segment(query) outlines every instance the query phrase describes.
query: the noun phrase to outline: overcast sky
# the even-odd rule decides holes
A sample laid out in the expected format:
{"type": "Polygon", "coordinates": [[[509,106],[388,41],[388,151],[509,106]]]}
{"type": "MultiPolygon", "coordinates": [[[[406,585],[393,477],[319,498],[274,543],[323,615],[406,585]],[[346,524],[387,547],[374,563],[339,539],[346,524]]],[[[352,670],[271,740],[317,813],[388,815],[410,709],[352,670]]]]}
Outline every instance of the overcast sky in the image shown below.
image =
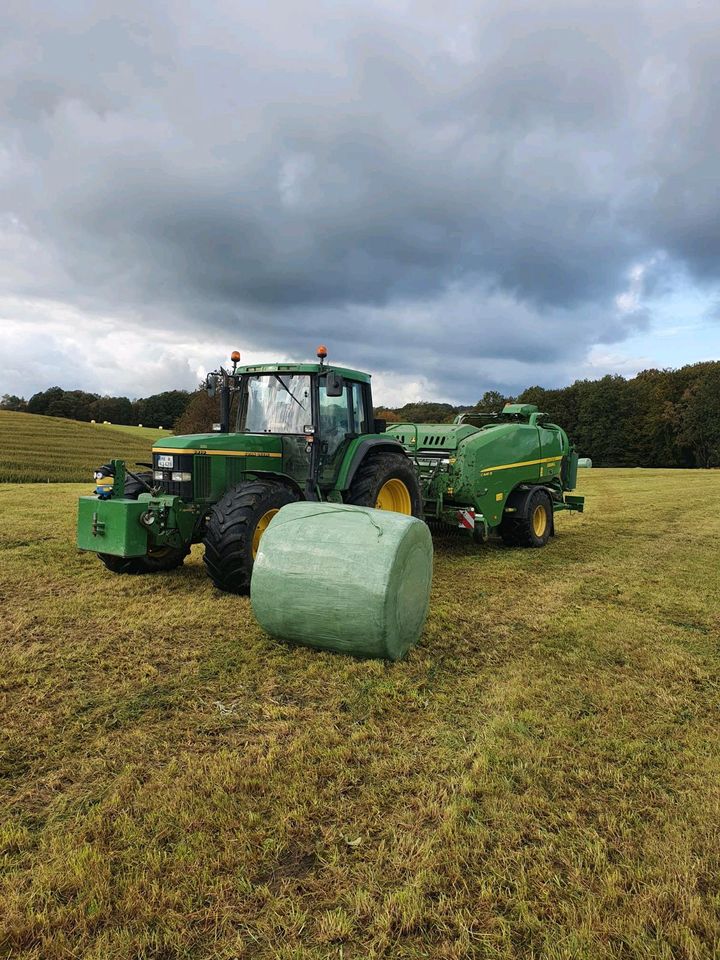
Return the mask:
{"type": "Polygon", "coordinates": [[[134,396],[194,383],[237,347],[246,361],[311,357],[318,341],[329,345],[331,359],[374,372],[376,399],[394,403],[422,397],[474,402],[488,388],[514,392],[529,384],[560,385],[581,378],[720,357],[720,2],[714,1],[470,0],[248,3],[186,0],[108,2],[7,0],[0,10],[0,391],[28,395],[52,385],[134,396]]]}

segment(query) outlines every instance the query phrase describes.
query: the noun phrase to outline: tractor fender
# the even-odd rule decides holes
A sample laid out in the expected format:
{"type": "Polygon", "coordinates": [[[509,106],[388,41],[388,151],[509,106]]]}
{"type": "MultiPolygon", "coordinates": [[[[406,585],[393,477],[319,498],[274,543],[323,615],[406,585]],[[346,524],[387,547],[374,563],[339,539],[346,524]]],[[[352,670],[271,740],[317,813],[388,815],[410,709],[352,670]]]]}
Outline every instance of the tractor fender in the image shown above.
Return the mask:
{"type": "Polygon", "coordinates": [[[299,499],[306,499],[302,489],[296,481],[291,477],[285,474],[281,474],[268,471],[256,470],[246,472],[246,476],[269,481],[286,486],[298,495],[299,499]]]}
{"type": "Polygon", "coordinates": [[[403,445],[398,441],[394,441],[387,438],[372,437],[360,439],[356,446],[349,453],[347,460],[347,466],[343,466],[338,477],[337,488],[343,491],[349,489],[356,472],[369,453],[384,450],[402,454],[410,459],[403,445]]]}

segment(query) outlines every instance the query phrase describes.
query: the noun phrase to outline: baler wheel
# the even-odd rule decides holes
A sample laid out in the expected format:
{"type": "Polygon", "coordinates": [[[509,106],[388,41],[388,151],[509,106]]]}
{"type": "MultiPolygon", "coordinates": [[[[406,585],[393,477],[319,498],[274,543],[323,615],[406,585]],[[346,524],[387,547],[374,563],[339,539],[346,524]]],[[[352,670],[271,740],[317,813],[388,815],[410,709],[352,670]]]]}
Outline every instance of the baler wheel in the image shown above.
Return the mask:
{"type": "Polygon", "coordinates": [[[516,509],[512,512],[506,512],[500,526],[500,533],[504,543],[509,546],[540,547],[546,544],[553,531],[553,510],[550,498],[546,491],[541,488],[535,488],[524,496],[512,495],[507,502],[516,509]]]}
{"type": "Polygon", "coordinates": [[[359,467],[345,496],[345,502],[354,505],[390,510],[423,519],[423,499],[416,473],[409,459],[402,454],[378,451],[373,453],[369,453],[359,467]]]}
{"type": "Polygon", "coordinates": [[[242,594],[249,592],[253,564],[262,534],[274,515],[284,506],[299,499],[298,495],[289,487],[281,483],[270,481],[258,480],[239,484],[228,491],[211,510],[207,522],[204,541],[205,549],[204,561],[208,574],[217,588],[227,592],[242,594]]]}

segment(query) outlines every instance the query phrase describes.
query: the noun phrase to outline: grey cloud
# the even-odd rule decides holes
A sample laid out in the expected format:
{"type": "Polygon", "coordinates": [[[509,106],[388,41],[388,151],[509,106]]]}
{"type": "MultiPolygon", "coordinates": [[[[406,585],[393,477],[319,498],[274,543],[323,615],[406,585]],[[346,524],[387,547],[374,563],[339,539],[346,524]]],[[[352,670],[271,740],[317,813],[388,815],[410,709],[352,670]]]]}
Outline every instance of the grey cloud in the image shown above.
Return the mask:
{"type": "Polygon", "coordinates": [[[517,378],[536,368],[535,381],[572,370],[593,344],[618,342],[649,325],[647,311],[615,306],[632,266],[662,255],[666,265],[703,283],[716,284],[720,241],[716,159],[720,105],[717,44],[720,10],[711,0],[686,8],[671,3],[498,0],[404,5],[350,2],[335,10],[281,0],[255,7],[218,3],[204,10],[181,2],[106,3],[11,3],[0,17],[0,204],[21,242],[4,244],[0,281],[5,294],[54,299],[96,313],[125,315],[129,324],[235,336],[255,348],[306,355],[308,342],[320,336],[355,364],[429,375],[438,388],[471,399],[480,369],[491,381],[493,360],[517,364],[517,378]]]}

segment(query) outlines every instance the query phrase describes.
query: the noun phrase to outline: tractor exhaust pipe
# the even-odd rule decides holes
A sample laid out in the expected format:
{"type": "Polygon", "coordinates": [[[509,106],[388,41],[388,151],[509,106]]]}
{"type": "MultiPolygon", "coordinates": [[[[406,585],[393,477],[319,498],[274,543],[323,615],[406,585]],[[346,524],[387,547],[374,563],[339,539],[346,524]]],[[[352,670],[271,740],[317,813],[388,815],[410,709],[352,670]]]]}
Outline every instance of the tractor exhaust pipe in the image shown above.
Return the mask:
{"type": "Polygon", "coordinates": [[[230,387],[227,378],[223,376],[223,380],[220,392],[220,432],[229,433],[230,425],[230,412],[231,400],[230,387]]]}
{"type": "Polygon", "coordinates": [[[232,405],[232,392],[230,384],[237,381],[236,367],[240,361],[240,354],[236,349],[229,355],[233,365],[232,374],[221,367],[205,377],[205,388],[209,397],[214,397],[220,390],[220,433],[230,433],[230,409],[232,405]]]}

